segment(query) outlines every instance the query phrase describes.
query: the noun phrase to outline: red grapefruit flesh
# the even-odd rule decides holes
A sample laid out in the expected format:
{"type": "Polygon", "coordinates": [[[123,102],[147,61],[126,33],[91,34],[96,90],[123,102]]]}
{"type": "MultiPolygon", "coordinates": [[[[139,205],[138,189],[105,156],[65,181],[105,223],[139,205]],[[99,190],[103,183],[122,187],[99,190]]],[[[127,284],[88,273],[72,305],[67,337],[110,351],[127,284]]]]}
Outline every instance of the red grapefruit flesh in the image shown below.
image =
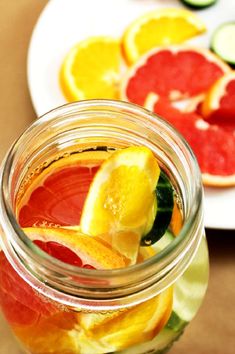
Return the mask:
{"type": "MultiPolygon", "coordinates": [[[[0,297],[2,309],[7,319],[11,324],[18,325],[31,325],[37,322],[40,317],[47,317],[59,312],[58,308],[47,301],[40,295],[40,296],[22,279],[12,267],[2,252],[0,254],[0,297]]],[[[70,249],[56,242],[44,242],[40,240],[36,240],[33,242],[44,251],[57,259],[69,264],[90,269],[95,269],[95,267],[87,263],[83,263],[80,257],[70,249]]]]}
{"type": "Polygon", "coordinates": [[[235,72],[233,71],[225,75],[214,83],[208,92],[203,103],[201,108],[201,112],[203,116],[206,120],[212,124],[216,124],[222,126],[226,129],[229,129],[235,131],[235,72]]]}
{"type": "Polygon", "coordinates": [[[168,99],[162,98],[158,98],[154,104],[153,111],[165,119],[175,127],[184,137],[188,142],[196,156],[202,173],[203,181],[205,185],[226,186],[235,185],[235,135],[230,131],[228,131],[217,125],[208,123],[202,119],[202,117],[195,113],[184,113],[172,106],[168,99]]]}
{"type": "Polygon", "coordinates": [[[155,49],[142,58],[132,68],[123,83],[122,92],[122,98],[136,104],[143,105],[147,96],[151,92],[155,93],[161,96],[166,97],[173,100],[205,93],[214,82],[226,72],[230,70],[228,66],[208,50],[183,46],[178,47],[167,47],[155,49]]]}
{"type": "Polygon", "coordinates": [[[30,325],[37,322],[41,316],[46,317],[53,315],[59,311],[59,310],[55,305],[49,302],[40,295],[40,296],[20,277],[10,264],[3,253],[4,252],[0,252],[0,292],[1,306],[7,320],[12,324],[19,325],[30,325]]]}
{"type": "Polygon", "coordinates": [[[59,225],[63,226],[74,225],[79,225],[83,206],[87,194],[91,183],[102,161],[107,158],[109,154],[105,151],[90,151],[69,156],[69,157],[60,159],[54,162],[47,168],[37,175],[22,194],[17,204],[17,216],[21,227],[40,226],[52,226],[59,225]]]}
{"type": "MultiPolygon", "coordinates": [[[[24,230],[28,237],[39,247],[53,257],[68,264],[89,269],[96,269],[96,265],[99,269],[107,268],[105,269],[118,268],[126,266],[126,262],[125,258],[98,239],[92,237],[87,241],[88,236],[84,235],[77,231],[73,230],[68,230],[61,228],[26,228],[24,230]]],[[[50,302],[40,295],[22,279],[9,263],[4,254],[0,251],[0,298],[2,309],[7,319],[11,324],[18,325],[31,325],[35,323],[42,317],[49,317],[62,310],[50,302]]],[[[82,281],[78,276],[76,281],[82,281]]]]}
{"type": "Polygon", "coordinates": [[[33,190],[26,204],[21,207],[19,214],[19,222],[22,227],[26,227],[36,225],[51,225],[49,223],[63,225],[79,225],[82,210],[89,187],[98,169],[98,166],[90,167],[79,166],[64,168],[48,176],[45,180],[42,185],[33,190]]]}

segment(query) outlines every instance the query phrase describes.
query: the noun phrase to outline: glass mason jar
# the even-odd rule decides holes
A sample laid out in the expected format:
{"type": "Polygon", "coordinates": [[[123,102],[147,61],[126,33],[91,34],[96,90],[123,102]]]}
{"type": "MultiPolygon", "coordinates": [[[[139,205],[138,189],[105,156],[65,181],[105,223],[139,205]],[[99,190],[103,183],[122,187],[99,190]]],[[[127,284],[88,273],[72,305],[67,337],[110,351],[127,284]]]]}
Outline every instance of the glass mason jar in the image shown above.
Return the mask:
{"type": "Polygon", "coordinates": [[[208,255],[203,225],[202,192],[200,173],[195,158],[186,142],[172,127],[155,115],[140,107],[119,101],[99,100],[90,100],[66,105],[51,111],[35,122],[24,132],[11,148],[4,161],[1,173],[1,218],[0,293],[2,310],[14,333],[25,353],[40,354],[52,353],[57,354],[90,354],[117,353],[136,354],[165,352],[182,333],[186,325],[192,320],[199,308],[205,293],[208,279],[208,255]],[[126,148],[133,145],[139,145],[149,147],[155,155],[161,167],[171,179],[182,213],[182,226],[176,238],[168,232],[159,243],[158,253],[141,263],[121,269],[108,270],[85,269],[64,263],[44,252],[28,238],[18,224],[16,212],[18,199],[26,191],[32,180],[55,161],[86,150],[126,148]],[[169,303],[170,294],[174,295],[169,303]]]}

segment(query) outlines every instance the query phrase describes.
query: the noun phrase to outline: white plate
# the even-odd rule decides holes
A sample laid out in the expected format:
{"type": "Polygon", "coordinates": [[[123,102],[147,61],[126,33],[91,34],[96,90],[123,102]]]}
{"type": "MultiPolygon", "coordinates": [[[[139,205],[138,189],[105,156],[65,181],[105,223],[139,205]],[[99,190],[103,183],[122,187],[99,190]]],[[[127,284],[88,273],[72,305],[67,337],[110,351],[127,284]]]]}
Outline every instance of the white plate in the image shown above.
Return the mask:
{"type": "MultiPolygon", "coordinates": [[[[176,0],[50,0],[41,15],[36,25],[32,36],[28,54],[28,83],[33,104],[38,115],[41,115],[49,110],[67,102],[61,92],[58,80],[58,75],[62,60],[70,48],[79,41],[89,36],[96,35],[111,35],[119,37],[127,25],[138,16],[148,11],[156,8],[171,7],[182,7],[180,1],[176,0]]],[[[206,227],[226,229],[235,229],[235,219],[234,215],[235,205],[235,188],[221,189],[209,189],[205,188],[205,223],[206,227]]],[[[212,31],[221,23],[229,21],[234,21],[235,15],[235,5],[234,1],[220,0],[217,4],[209,8],[203,10],[197,11],[198,15],[204,20],[208,29],[207,33],[192,40],[191,42],[203,46],[208,47],[212,31]]]]}

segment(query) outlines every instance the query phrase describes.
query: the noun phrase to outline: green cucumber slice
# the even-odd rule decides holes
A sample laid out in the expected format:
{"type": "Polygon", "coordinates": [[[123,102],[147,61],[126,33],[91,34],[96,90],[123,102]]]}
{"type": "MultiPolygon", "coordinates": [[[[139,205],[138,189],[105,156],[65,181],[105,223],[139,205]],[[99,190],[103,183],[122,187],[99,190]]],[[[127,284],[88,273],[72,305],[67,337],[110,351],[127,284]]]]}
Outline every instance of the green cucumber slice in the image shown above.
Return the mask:
{"type": "Polygon", "coordinates": [[[162,354],[168,352],[174,341],[178,340],[178,339],[182,333],[183,332],[176,332],[170,329],[166,328],[164,328],[154,339],[148,342],[142,343],[125,350],[118,352],[118,354],[135,354],[139,353],[154,354],[162,354]]]}
{"type": "Polygon", "coordinates": [[[219,57],[225,61],[230,64],[235,65],[235,22],[229,22],[221,25],[216,29],[212,37],[211,44],[211,48],[219,57]]]}
{"type": "Polygon", "coordinates": [[[186,326],[188,323],[180,318],[178,314],[174,311],[172,311],[171,315],[166,325],[166,328],[173,330],[175,332],[179,332],[183,330],[186,326]]]}
{"type": "Polygon", "coordinates": [[[160,240],[155,243],[153,247],[155,250],[157,254],[167,247],[170,243],[174,241],[175,238],[172,233],[167,230],[163,236],[162,236],[160,240]]]}
{"type": "Polygon", "coordinates": [[[155,193],[156,193],[157,203],[157,213],[152,227],[150,231],[145,235],[141,239],[141,246],[149,246],[153,244],[159,240],[165,233],[169,225],[171,220],[174,203],[173,187],[172,186],[169,179],[163,171],[161,171],[155,193]]]}
{"type": "Polygon", "coordinates": [[[200,9],[208,7],[216,3],[218,1],[216,0],[181,0],[183,3],[189,7],[197,9],[200,9]]]}

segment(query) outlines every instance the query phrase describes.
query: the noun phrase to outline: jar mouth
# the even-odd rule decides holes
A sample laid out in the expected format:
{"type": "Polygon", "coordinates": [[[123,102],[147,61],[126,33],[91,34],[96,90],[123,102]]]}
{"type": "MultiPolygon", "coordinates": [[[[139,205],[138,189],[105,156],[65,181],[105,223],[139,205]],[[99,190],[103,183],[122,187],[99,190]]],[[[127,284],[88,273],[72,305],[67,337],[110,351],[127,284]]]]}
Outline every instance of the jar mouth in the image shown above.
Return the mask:
{"type": "MultiPolygon", "coordinates": [[[[177,268],[179,277],[196,251],[202,232],[202,215],[201,211],[202,199],[201,176],[196,159],[190,147],[181,135],[168,123],[156,115],[139,106],[125,102],[99,99],[100,100],[86,100],[67,104],[52,110],[44,115],[32,124],[19,138],[13,145],[6,156],[1,175],[1,225],[4,232],[7,236],[2,238],[2,247],[8,258],[14,265],[17,271],[21,273],[25,280],[37,289],[41,289],[40,282],[44,281],[43,276],[47,277],[50,272],[50,288],[46,290],[47,295],[56,298],[62,282],[67,285],[62,288],[64,296],[88,298],[87,288],[91,291],[90,298],[105,299],[105,293],[108,284],[102,281],[109,280],[109,288],[114,292],[113,300],[119,295],[121,289],[128,289],[127,294],[133,296],[144,289],[150,284],[156,286],[156,279],[161,292],[166,285],[165,278],[173,269],[177,268]],[[174,153],[180,156],[183,162],[187,183],[190,187],[191,198],[185,216],[184,224],[179,234],[164,250],[141,263],[124,268],[108,270],[86,269],[67,264],[50,256],[33,243],[25,234],[18,223],[14,211],[14,204],[12,190],[12,186],[17,187],[16,163],[24,153],[25,164],[27,157],[22,147],[36,136],[41,136],[43,131],[55,127],[63,127],[64,119],[72,124],[87,111],[94,115],[100,111],[107,121],[106,113],[116,114],[120,109],[131,129],[133,123],[137,118],[139,128],[147,130],[143,138],[150,141],[154,132],[160,133],[163,138],[170,137],[168,144],[170,149],[175,149],[174,153]],[[70,280],[78,276],[84,284],[76,284],[70,280]],[[63,275],[58,283],[54,276],[59,273],[63,275]],[[86,291],[81,291],[86,283],[86,291]],[[43,263],[43,275],[38,273],[42,270],[43,263]],[[76,292],[72,290],[77,286],[76,292]],[[94,281],[89,284],[89,279],[94,281]],[[135,278],[138,273],[138,280],[135,278]]],[[[112,125],[110,117],[110,129],[117,125],[115,121],[112,125]]],[[[84,123],[89,119],[83,116],[84,123]]],[[[103,120],[98,127],[102,128],[103,120]]],[[[87,126],[82,128],[91,130],[87,126]]],[[[69,301],[70,305],[74,302],[69,301]]]]}

